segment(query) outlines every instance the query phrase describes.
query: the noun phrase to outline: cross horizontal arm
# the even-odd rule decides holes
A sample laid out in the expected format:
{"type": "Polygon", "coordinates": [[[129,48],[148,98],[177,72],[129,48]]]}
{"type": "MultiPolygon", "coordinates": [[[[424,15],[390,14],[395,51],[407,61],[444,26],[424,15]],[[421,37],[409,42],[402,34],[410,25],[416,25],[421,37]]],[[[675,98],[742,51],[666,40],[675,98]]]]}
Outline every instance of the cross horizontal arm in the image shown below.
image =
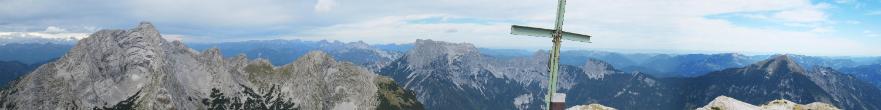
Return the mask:
{"type": "MultiPolygon", "coordinates": [[[[522,35],[538,37],[545,37],[552,38],[552,36],[554,32],[555,31],[551,29],[547,29],[532,27],[513,25],[512,24],[511,33],[511,34],[516,35],[522,35]]],[[[570,40],[575,41],[590,43],[590,37],[592,36],[582,34],[567,32],[563,31],[562,39],[570,40]]]]}

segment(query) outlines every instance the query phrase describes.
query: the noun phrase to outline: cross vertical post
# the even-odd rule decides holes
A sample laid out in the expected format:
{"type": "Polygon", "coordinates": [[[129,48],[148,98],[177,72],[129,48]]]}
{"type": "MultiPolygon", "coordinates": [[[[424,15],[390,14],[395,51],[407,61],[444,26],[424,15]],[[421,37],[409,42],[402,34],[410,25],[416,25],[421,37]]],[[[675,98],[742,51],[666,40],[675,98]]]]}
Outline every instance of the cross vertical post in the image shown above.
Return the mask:
{"type": "Polygon", "coordinates": [[[512,25],[512,29],[511,34],[518,35],[523,35],[541,37],[551,37],[552,39],[553,46],[549,56],[548,68],[549,72],[548,89],[547,95],[545,98],[546,106],[549,110],[551,107],[551,97],[553,97],[556,92],[556,85],[559,69],[559,64],[560,44],[563,39],[584,42],[590,43],[590,36],[581,34],[566,32],[562,30],[563,21],[565,10],[566,0],[559,0],[558,4],[556,17],[555,22],[555,26],[553,30],[540,28],[512,25]]]}

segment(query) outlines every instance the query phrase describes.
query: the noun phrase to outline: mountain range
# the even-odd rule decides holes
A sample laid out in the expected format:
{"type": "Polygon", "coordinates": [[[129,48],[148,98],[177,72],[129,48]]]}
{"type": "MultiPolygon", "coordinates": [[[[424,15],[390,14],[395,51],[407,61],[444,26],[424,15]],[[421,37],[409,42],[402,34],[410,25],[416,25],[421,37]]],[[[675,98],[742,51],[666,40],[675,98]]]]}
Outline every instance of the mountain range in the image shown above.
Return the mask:
{"type": "MultiPolygon", "coordinates": [[[[790,99],[797,103],[816,102],[830,103],[845,109],[878,109],[879,90],[849,74],[844,74],[827,67],[819,67],[812,69],[804,69],[789,55],[777,55],[761,61],[746,64],[734,63],[745,66],[709,72],[695,77],[660,78],[641,72],[626,72],[615,69],[613,65],[595,59],[585,61],[582,66],[563,65],[560,79],[560,91],[567,94],[567,104],[580,104],[599,103],[610,107],[622,109],[693,109],[708,103],[715,97],[724,95],[744,100],[748,103],[758,104],[773,99],[790,99]]],[[[537,109],[541,106],[546,83],[546,73],[547,53],[539,52],[529,57],[501,58],[480,54],[479,49],[468,43],[451,43],[428,40],[416,40],[415,47],[406,53],[399,59],[382,69],[379,73],[393,78],[406,88],[416,91],[418,98],[430,109],[488,109],[492,108],[515,109],[537,109]]],[[[719,56],[730,58],[739,58],[737,54],[719,54],[719,56]]]]}
{"type": "Polygon", "coordinates": [[[779,55],[767,60],[762,61],[742,68],[733,68],[712,72],[706,75],[698,77],[686,79],[684,83],[686,98],[687,107],[690,105],[702,105],[711,100],[710,98],[723,95],[743,100],[748,103],[758,104],[768,100],[781,99],[791,100],[798,103],[823,102],[832,104],[838,107],[846,109],[863,109],[868,110],[877,109],[881,109],[881,90],[850,75],[842,73],[830,68],[822,67],[811,69],[805,69],[788,55],[779,55]]]}
{"type": "Polygon", "coordinates": [[[286,62],[290,62],[310,51],[322,51],[327,53],[336,59],[351,62],[367,68],[371,70],[376,70],[383,66],[384,66],[400,56],[402,52],[392,51],[376,48],[363,42],[357,42],[343,43],[339,41],[328,41],[324,40],[320,41],[283,40],[282,40],[267,40],[263,41],[254,41],[232,42],[212,44],[190,44],[194,50],[204,50],[214,48],[219,48],[224,56],[234,56],[240,54],[245,54],[249,59],[262,58],[271,61],[275,65],[281,65],[286,62]]]}
{"type": "Polygon", "coordinates": [[[126,30],[101,30],[80,41],[62,57],[53,62],[47,63],[30,73],[13,82],[10,87],[2,90],[0,103],[4,109],[345,109],[362,108],[385,109],[421,109],[421,104],[414,99],[413,92],[401,88],[388,79],[351,63],[337,61],[324,52],[307,52],[292,63],[277,67],[263,59],[249,60],[243,55],[224,59],[218,49],[211,49],[201,52],[197,52],[178,41],[170,42],[162,38],[158,31],[149,22],[142,22],[138,27],[126,30]]]}
{"type": "MultiPolygon", "coordinates": [[[[408,44],[369,45],[363,42],[281,40],[246,41],[210,44],[185,44],[181,42],[164,40],[151,23],[145,22],[130,30],[101,30],[79,41],[76,45],[50,44],[8,44],[0,47],[10,60],[0,62],[0,72],[11,81],[8,87],[0,91],[0,107],[8,109],[280,109],[351,109],[355,108],[378,109],[538,109],[543,108],[547,79],[548,52],[544,50],[532,52],[520,50],[480,48],[468,43],[454,43],[424,39],[408,44]],[[6,54],[22,51],[44,49],[25,54],[6,54]]],[[[598,51],[571,50],[561,52],[561,69],[558,92],[566,93],[567,106],[597,104],[620,109],[696,109],[712,103],[721,96],[739,99],[744,103],[759,105],[771,100],[783,99],[795,103],[808,103],[819,102],[843,109],[881,109],[881,63],[878,57],[822,57],[787,54],[769,55],[746,55],[734,53],[704,54],[680,54],[622,53],[598,51]]]]}
{"type": "Polygon", "coordinates": [[[881,88],[881,63],[878,64],[864,65],[853,67],[843,68],[839,70],[847,74],[851,74],[857,77],[858,78],[873,84],[877,87],[881,88]]]}

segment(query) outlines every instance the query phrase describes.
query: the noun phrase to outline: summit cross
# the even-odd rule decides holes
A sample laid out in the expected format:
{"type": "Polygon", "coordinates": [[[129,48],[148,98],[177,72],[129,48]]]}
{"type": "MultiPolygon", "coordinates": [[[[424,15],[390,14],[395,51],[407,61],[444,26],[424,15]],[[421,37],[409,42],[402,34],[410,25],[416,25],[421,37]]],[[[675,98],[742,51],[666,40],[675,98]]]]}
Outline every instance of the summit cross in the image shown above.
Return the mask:
{"type": "Polygon", "coordinates": [[[559,55],[561,39],[571,40],[576,41],[590,43],[590,37],[592,36],[587,35],[562,31],[563,19],[564,18],[565,6],[566,0],[559,0],[557,10],[556,18],[555,22],[555,26],[553,30],[540,28],[530,27],[524,26],[512,25],[511,30],[511,34],[516,35],[522,35],[540,37],[548,37],[553,38],[553,47],[550,54],[548,66],[549,71],[548,92],[545,101],[547,102],[546,106],[549,110],[551,107],[551,99],[556,91],[556,86],[557,78],[559,67],[559,55]]]}

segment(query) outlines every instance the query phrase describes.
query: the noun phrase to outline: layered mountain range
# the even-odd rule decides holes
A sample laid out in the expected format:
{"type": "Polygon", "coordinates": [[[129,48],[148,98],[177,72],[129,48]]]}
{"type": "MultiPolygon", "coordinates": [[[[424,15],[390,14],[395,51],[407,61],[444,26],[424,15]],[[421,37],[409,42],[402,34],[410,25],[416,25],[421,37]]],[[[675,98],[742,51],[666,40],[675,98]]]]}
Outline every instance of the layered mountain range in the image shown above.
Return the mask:
{"type": "Polygon", "coordinates": [[[844,74],[832,69],[822,67],[811,69],[805,69],[797,63],[788,55],[781,55],[741,68],[734,68],[713,72],[706,75],[685,80],[683,87],[687,87],[685,92],[688,105],[702,105],[710,101],[712,97],[724,95],[743,100],[748,103],[756,104],[765,101],[777,99],[785,99],[800,103],[821,102],[831,103],[836,106],[847,109],[881,109],[881,91],[870,84],[862,81],[851,75],[844,74]]]}
{"type": "Polygon", "coordinates": [[[292,63],[281,66],[274,66],[266,60],[249,60],[243,55],[224,59],[218,49],[211,49],[201,52],[197,52],[178,41],[170,42],[162,38],[153,25],[143,21],[139,26],[128,30],[101,30],[80,41],[68,52],[58,60],[41,66],[33,72],[12,83],[10,87],[3,90],[0,103],[4,109],[354,109],[421,109],[421,104],[414,99],[413,92],[400,88],[390,79],[379,76],[364,68],[351,63],[337,61],[324,52],[308,52],[292,63]]]}
{"type": "Polygon", "coordinates": [[[260,58],[269,60],[275,65],[281,65],[294,60],[300,56],[311,51],[322,51],[337,59],[344,61],[351,62],[366,68],[372,71],[377,70],[382,67],[401,56],[401,53],[396,51],[392,51],[376,48],[363,42],[355,42],[345,43],[338,41],[328,41],[324,40],[320,41],[283,40],[282,40],[253,40],[255,41],[232,42],[209,44],[191,44],[192,47],[197,50],[205,50],[213,48],[221,49],[223,56],[234,56],[240,54],[245,54],[250,59],[260,58]]]}
{"type": "MultiPolygon", "coordinates": [[[[336,59],[353,63],[375,72],[389,64],[414,47],[414,43],[370,45],[362,42],[319,41],[287,40],[254,40],[250,41],[216,43],[191,43],[187,46],[201,52],[213,48],[220,49],[223,56],[227,58],[235,57],[239,54],[245,54],[248,59],[267,59],[275,65],[283,65],[310,51],[323,51],[336,59]]],[[[669,54],[647,53],[624,53],[600,51],[578,50],[561,51],[561,64],[577,66],[584,65],[587,60],[594,59],[604,61],[622,71],[629,72],[639,72],[662,78],[675,77],[697,77],[711,72],[729,68],[742,67],[769,58],[774,55],[746,55],[734,53],[704,54],[669,54]]],[[[856,75],[860,79],[871,82],[879,81],[878,71],[867,71],[881,66],[872,66],[881,63],[881,57],[829,57],[819,56],[789,55],[799,64],[809,69],[815,66],[822,67],[830,67],[837,70],[847,71],[843,73],[856,75]]],[[[41,65],[50,60],[58,58],[73,46],[69,44],[56,44],[50,43],[42,44],[28,43],[20,44],[14,43],[0,46],[0,61],[17,61],[32,65],[41,65]]],[[[508,59],[528,57],[533,57],[535,52],[515,49],[495,49],[478,47],[478,52],[484,56],[490,56],[497,59],[508,59]]],[[[873,83],[880,87],[881,83],[873,83]]],[[[6,74],[11,77],[15,74],[6,74]]]]}
{"type": "MultiPolygon", "coordinates": [[[[33,67],[34,71],[17,78],[0,95],[0,107],[8,109],[274,109],[422,109],[456,109],[541,109],[544,105],[544,96],[546,92],[548,53],[544,51],[525,53],[521,51],[478,48],[471,44],[426,40],[418,40],[411,44],[367,45],[363,42],[313,41],[285,40],[252,41],[212,44],[193,44],[193,49],[177,41],[166,41],[150,23],[141,23],[137,28],[126,30],[102,30],[80,41],[57,60],[34,64],[7,62],[8,67],[33,67]]],[[[871,65],[873,57],[857,61],[797,55],[750,56],[732,53],[714,54],[631,54],[591,51],[563,51],[558,92],[567,93],[567,106],[602,104],[596,108],[639,109],[694,109],[711,105],[722,96],[743,100],[738,102],[754,105],[764,104],[771,100],[783,99],[793,103],[827,103],[831,106],[846,109],[881,109],[881,99],[878,80],[881,66],[871,65]]],[[[10,70],[20,73],[30,69],[10,70]]]]}
{"type": "MultiPolygon", "coordinates": [[[[546,79],[547,73],[547,53],[539,52],[530,57],[510,58],[499,58],[482,55],[473,45],[465,43],[451,43],[428,40],[417,40],[414,48],[409,51],[401,58],[381,70],[380,74],[393,77],[398,83],[406,88],[416,91],[418,98],[430,109],[539,109],[543,103],[544,89],[547,83],[546,79]]],[[[630,73],[614,70],[612,66],[604,62],[596,60],[588,60],[585,66],[576,66],[564,65],[561,70],[560,90],[570,94],[567,102],[577,103],[598,102],[613,106],[620,106],[641,103],[658,103],[632,106],[622,109],[645,109],[661,107],[674,108],[677,105],[660,103],[668,101],[663,94],[674,94],[665,92],[670,88],[657,82],[655,78],[642,73],[630,73]],[[635,99],[652,99],[650,100],[633,100],[635,99]]]]}
{"type": "MultiPolygon", "coordinates": [[[[692,77],[659,78],[640,72],[625,72],[615,69],[613,65],[597,60],[588,60],[580,66],[562,65],[559,91],[567,94],[567,101],[569,105],[596,103],[619,109],[693,109],[707,104],[715,97],[724,95],[743,100],[748,103],[761,104],[773,99],[787,99],[799,103],[822,102],[846,109],[879,109],[879,89],[849,74],[844,74],[827,67],[817,66],[811,69],[805,69],[789,55],[778,55],[750,64],[723,62],[732,65],[745,65],[718,71],[704,70],[710,72],[692,77]]],[[[516,109],[538,109],[542,106],[546,80],[547,53],[539,52],[527,57],[499,58],[482,54],[473,45],[465,43],[451,43],[428,40],[417,40],[413,48],[391,64],[383,68],[379,73],[393,78],[406,88],[416,91],[418,98],[430,109],[489,109],[493,108],[516,109]]],[[[739,59],[737,54],[721,55],[739,59]]]]}

